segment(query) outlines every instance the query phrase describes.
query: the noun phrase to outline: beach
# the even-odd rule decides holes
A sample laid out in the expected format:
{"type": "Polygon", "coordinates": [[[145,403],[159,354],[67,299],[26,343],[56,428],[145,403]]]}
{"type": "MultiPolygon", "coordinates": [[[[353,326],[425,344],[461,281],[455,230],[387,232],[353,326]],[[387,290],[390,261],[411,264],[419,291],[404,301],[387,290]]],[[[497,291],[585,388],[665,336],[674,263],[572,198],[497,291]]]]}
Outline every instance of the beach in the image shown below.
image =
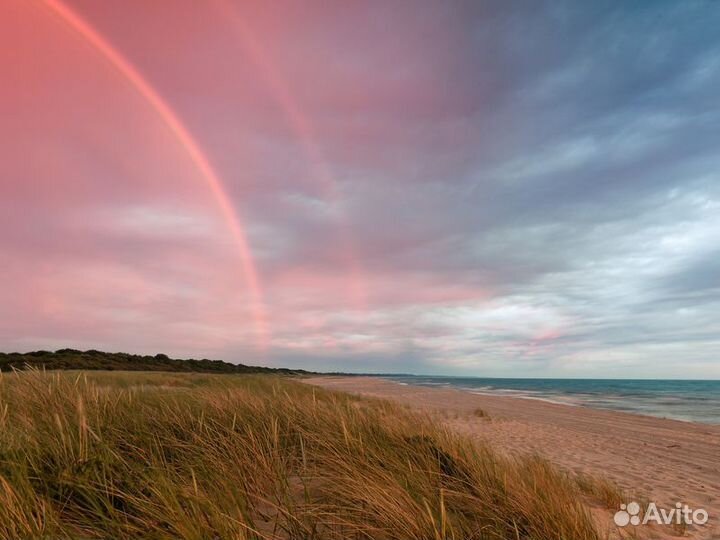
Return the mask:
{"type": "Polygon", "coordinates": [[[637,526],[636,535],[648,538],[684,537],[702,539],[720,538],[720,426],[679,421],[627,413],[551,403],[541,400],[478,394],[452,388],[434,388],[408,385],[373,377],[348,377],[308,377],[305,382],[326,388],[360,395],[393,400],[440,418],[445,425],[460,433],[488,443],[500,451],[512,455],[539,454],[567,471],[603,476],[619,485],[628,496],[628,503],[635,499],[655,503],[660,508],[672,509],[678,501],[694,509],[702,508],[707,511],[710,520],[703,526],[690,525],[683,533],[668,526],[637,526]],[[488,415],[484,418],[478,408],[488,415]]]}

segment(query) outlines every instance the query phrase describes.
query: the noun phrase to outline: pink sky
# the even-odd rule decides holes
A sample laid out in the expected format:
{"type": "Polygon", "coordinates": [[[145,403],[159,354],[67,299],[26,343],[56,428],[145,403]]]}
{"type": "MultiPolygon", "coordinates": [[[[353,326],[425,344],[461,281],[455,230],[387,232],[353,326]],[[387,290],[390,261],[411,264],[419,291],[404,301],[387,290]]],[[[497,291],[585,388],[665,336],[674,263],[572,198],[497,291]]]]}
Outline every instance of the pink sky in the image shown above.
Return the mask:
{"type": "MultiPolygon", "coordinates": [[[[378,138],[387,114],[433,114],[435,68],[424,60],[435,53],[418,33],[422,30],[444,38],[443,22],[426,15],[389,37],[378,24],[373,48],[391,47],[382,78],[362,81],[369,62],[379,61],[381,56],[361,49],[341,55],[327,49],[333,39],[359,49],[366,39],[348,21],[316,36],[335,14],[287,5],[280,10],[264,2],[236,4],[221,2],[171,4],[13,1],[2,5],[5,77],[2,90],[4,161],[2,192],[8,222],[3,235],[9,249],[6,272],[15,285],[5,291],[8,320],[2,335],[17,347],[74,345],[137,350],[160,349],[179,354],[218,354],[230,347],[249,349],[256,358],[284,349],[375,347],[362,334],[370,311],[386,305],[463,300],[483,292],[436,282],[432,277],[407,276],[419,289],[406,294],[394,289],[392,272],[363,268],[348,225],[342,184],[331,169],[367,161],[368,146],[388,144],[378,138]],[[292,221],[292,213],[307,214],[310,229],[298,240],[275,231],[267,212],[292,221]],[[391,72],[393,56],[418,63],[404,74],[391,72]],[[371,105],[376,118],[360,116],[371,105]],[[339,331],[335,318],[346,319],[339,331]]],[[[382,135],[412,145],[412,135],[400,131],[382,135]]],[[[358,8],[357,17],[372,17],[358,8]]]]}
{"type": "MultiPolygon", "coordinates": [[[[549,171],[559,175],[606,150],[587,147],[587,129],[597,129],[591,144],[601,145],[604,124],[571,112],[578,137],[567,142],[553,139],[574,132],[563,125],[567,110],[540,122],[540,113],[552,105],[542,93],[549,83],[566,92],[559,74],[575,66],[549,39],[531,66],[515,55],[529,46],[522,38],[537,31],[528,12],[460,3],[365,3],[186,1],[4,0],[0,5],[0,243],[0,338],[3,350],[73,347],[217,358],[248,363],[375,371],[506,373],[513,369],[583,371],[582,350],[612,348],[623,366],[636,366],[646,344],[619,352],[603,332],[622,318],[597,322],[571,294],[548,299],[559,290],[590,291],[587,261],[622,259],[631,273],[633,254],[605,244],[596,229],[577,223],[599,254],[580,253],[567,238],[558,244],[551,227],[571,227],[561,204],[583,205],[581,189],[544,187],[536,216],[524,198],[549,171]],[[554,248],[569,254],[561,260],[549,260],[554,248]]],[[[703,254],[675,251],[677,266],[703,254]]],[[[708,217],[694,206],[691,221],[709,226],[708,217]]],[[[642,236],[647,223],[631,232],[642,236]]]]}

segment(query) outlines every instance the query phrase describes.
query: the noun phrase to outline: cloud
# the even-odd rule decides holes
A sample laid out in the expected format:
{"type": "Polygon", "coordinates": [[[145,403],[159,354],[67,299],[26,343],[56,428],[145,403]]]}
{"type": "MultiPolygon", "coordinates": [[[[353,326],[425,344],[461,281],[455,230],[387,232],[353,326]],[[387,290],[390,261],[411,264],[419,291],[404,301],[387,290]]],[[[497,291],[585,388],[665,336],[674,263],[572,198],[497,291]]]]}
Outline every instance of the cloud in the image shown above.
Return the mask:
{"type": "Polygon", "coordinates": [[[243,31],[229,14],[205,4],[182,2],[171,10],[141,2],[100,3],[77,0],[71,4],[133,63],[181,117],[215,165],[246,229],[258,266],[271,336],[268,350],[257,350],[251,302],[229,234],[189,157],[156,115],[102,58],[42,9],[12,2],[0,8],[1,64],[8,67],[0,99],[0,207],[1,277],[0,335],[7,347],[21,349],[76,345],[341,370],[544,376],[720,376],[713,362],[720,350],[717,288],[720,112],[715,90],[720,80],[720,7],[696,2],[661,2],[640,6],[567,2],[511,3],[370,3],[302,8],[292,3],[231,3],[231,9],[250,25],[243,31]],[[247,48],[248,30],[257,48],[247,48]]]}

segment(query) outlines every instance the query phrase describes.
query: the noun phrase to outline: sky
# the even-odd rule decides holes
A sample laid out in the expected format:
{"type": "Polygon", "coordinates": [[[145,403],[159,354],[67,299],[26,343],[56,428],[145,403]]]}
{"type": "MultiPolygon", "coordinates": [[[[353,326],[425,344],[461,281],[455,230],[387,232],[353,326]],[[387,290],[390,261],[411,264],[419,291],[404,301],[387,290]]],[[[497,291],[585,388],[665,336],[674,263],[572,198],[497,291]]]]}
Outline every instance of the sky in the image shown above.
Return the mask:
{"type": "Polygon", "coordinates": [[[218,0],[3,0],[0,4],[0,350],[21,351],[67,347],[219,359],[250,364],[364,372],[543,377],[720,378],[720,2],[433,1],[279,2],[218,0]]]}

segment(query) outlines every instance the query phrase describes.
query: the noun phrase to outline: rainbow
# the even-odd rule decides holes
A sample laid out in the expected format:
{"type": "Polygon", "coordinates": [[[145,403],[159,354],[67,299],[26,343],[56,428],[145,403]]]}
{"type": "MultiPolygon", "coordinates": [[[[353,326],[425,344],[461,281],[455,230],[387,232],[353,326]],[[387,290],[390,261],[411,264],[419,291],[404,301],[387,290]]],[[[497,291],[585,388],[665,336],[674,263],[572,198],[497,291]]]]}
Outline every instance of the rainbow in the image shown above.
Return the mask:
{"type": "MultiPolygon", "coordinates": [[[[316,179],[320,184],[327,200],[337,202],[339,198],[337,184],[319,146],[310,120],[300,107],[283,78],[265,52],[262,45],[236,8],[226,0],[215,0],[214,2],[225,18],[233,23],[245,51],[257,69],[273,97],[283,111],[288,122],[305,154],[316,179]]],[[[337,232],[340,242],[341,256],[347,266],[350,280],[348,289],[355,307],[361,309],[367,309],[367,290],[362,270],[354,249],[350,233],[346,224],[341,222],[337,232]]]]}
{"type": "Polygon", "coordinates": [[[46,5],[85,40],[115,68],[134,88],[159,116],[191,158],[210,191],[233,237],[238,250],[242,268],[247,284],[255,327],[258,337],[258,345],[263,349],[267,347],[268,335],[267,320],[260,281],[251,249],[242,224],[220,178],[197,142],[178,116],[170,106],[134,66],[89,24],[60,0],[43,0],[46,5]]]}

